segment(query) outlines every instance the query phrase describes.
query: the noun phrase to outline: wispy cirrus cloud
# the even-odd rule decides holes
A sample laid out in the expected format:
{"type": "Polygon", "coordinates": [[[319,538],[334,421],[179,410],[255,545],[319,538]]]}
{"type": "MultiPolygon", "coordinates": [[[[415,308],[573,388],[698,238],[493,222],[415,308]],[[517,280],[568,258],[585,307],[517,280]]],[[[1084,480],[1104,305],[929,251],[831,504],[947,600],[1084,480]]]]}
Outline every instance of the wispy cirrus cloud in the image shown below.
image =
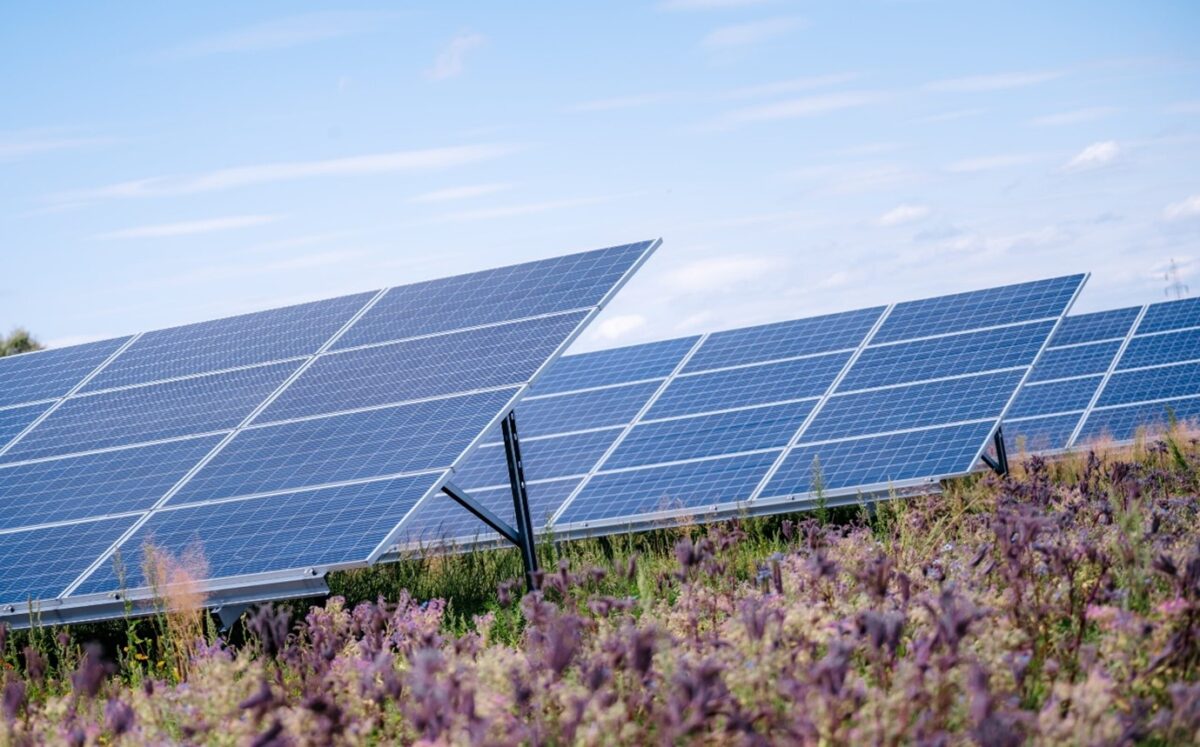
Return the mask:
{"type": "Polygon", "coordinates": [[[434,217],[436,222],[464,222],[508,218],[547,212],[555,210],[587,206],[609,201],[613,197],[587,197],[544,201],[500,206],[453,212],[434,217]]]}
{"type": "Polygon", "coordinates": [[[223,54],[256,52],[287,49],[327,40],[376,31],[387,21],[396,18],[395,14],[374,12],[331,11],[311,13],[276,19],[200,38],[168,50],[168,56],[186,58],[223,54]]]}
{"type": "Polygon", "coordinates": [[[702,39],[702,46],[711,50],[722,50],[756,45],[779,37],[806,27],[809,23],[800,17],[777,17],[762,20],[724,26],[713,30],[702,39]]]}
{"type": "Polygon", "coordinates": [[[948,165],[945,170],[954,173],[974,173],[998,170],[1032,163],[1040,159],[1039,155],[1029,153],[1010,153],[976,157],[958,160],[948,165]]]}
{"type": "Polygon", "coordinates": [[[280,216],[272,215],[244,215],[140,226],[116,230],[95,235],[93,238],[105,240],[179,237],[240,229],[272,223],[278,220],[280,216]]]}
{"type": "Polygon", "coordinates": [[[389,152],[322,160],[261,164],[230,168],[190,175],[154,177],[123,182],[59,195],[58,199],[63,202],[79,202],[95,200],[184,195],[224,190],[248,186],[315,178],[407,172],[436,171],[495,159],[514,152],[517,148],[511,145],[485,144],[389,152]]]}
{"type": "Polygon", "coordinates": [[[114,140],[110,138],[78,136],[62,130],[50,129],[12,132],[0,132],[0,162],[17,160],[46,153],[94,146],[111,144],[114,140]]]}
{"type": "Polygon", "coordinates": [[[962,77],[933,81],[924,85],[925,90],[936,92],[961,93],[982,93],[1027,87],[1050,81],[1065,76],[1065,71],[1033,71],[1031,72],[1012,72],[962,77]]]}
{"type": "Polygon", "coordinates": [[[729,288],[762,277],[776,267],[777,263],[768,257],[743,254],[731,254],[692,261],[669,273],[666,278],[667,285],[676,291],[693,293],[714,291],[729,288]]]}
{"type": "Polygon", "coordinates": [[[489,195],[510,189],[512,185],[501,183],[468,185],[431,191],[413,197],[410,201],[416,203],[434,203],[454,201],[489,195]]]}
{"type": "Polygon", "coordinates": [[[1121,154],[1121,149],[1116,141],[1103,141],[1089,145],[1073,157],[1063,168],[1067,171],[1079,171],[1090,170],[1104,166],[1114,161],[1121,154]]]}
{"type": "Polygon", "coordinates": [[[875,220],[879,226],[890,227],[911,223],[922,220],[930,215],[932,211],[928,206],[902,204],[884,213],[875,220]]]}
{"type": "Polygon", "coordinates": [[[773,0],[665,0],[659,4],[659,9],[677,11],[693,11],[716,10],[748,7],[766,4],[773,0]]]}
{"type": "Polygon", "coordinates": [[[1029,125],[1041,127],[1050,127],[1065,126],[1093,121],[1107,117],[1117,112],[1115,107],[1090,107],[1055,113],[1034,118],[1030,120],[1029,125]]]}
{"type": "Polygon", "coordinates": [[[454,37],[438,55],[432,67],[425,73],[430,80],[443,80],[456,77],[465,70],[466,55],[471,51],[482,46],[487,39],[482,34],[474,33],[464,33],[454,37]]]}
{"type": "Polygon", "coordinates": [[[851,91],[795,98],[768,104],[738,109],[724,113],[710,123],[711,128],[726,129],[748,124],[811,117],[874,104],[885,98],[884,94],[872,91],[851,91]]]}
{"type": "Polygon", "coordinates": [[[1194,194],[1176,203],[1168,204],[1163,211],[1164,217],[1168,220],[1175,220],[1188,219],[1200,217],[1200,194],[1194,194]]]}
{"type": "Polygon", "coordinates": [[[861,77],[859,73],[853,72],[838,73],[816,76],[810,76],[747,86],[726,92],[720,96],[726,99],[744,99],[789,94],[842,84],[851,82],[861,77]]]}
{"type": "Polygon", "coordinates": [[[571,110],[577,112],[592,112],[609,111],[638,108],[663,102],[673,97],[669,94],[661,93],[649,93],[598,99],[582,102],[572,106],[571,110]]]}

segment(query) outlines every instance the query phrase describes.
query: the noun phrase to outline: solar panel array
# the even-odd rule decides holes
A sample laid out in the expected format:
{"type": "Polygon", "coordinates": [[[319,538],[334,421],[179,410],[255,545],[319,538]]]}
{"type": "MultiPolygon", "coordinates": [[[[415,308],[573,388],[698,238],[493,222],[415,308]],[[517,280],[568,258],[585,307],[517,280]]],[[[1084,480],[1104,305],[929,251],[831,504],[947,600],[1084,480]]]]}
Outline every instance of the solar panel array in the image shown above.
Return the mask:
{"type": "MultiPolygon", "coordinates": [[[[744,510],[768,512],[806,507],[821,496],[833,500],[931,482],[972,469],[1018,389],[1086,279],[1080,275],[571,356],[557,362],[516,411],[535,525],[564,537],[744,510]]],[[[511,516],[503,447],[496,430],[455,475],[454,481],[499,515],[511,516]]],[[[402,550],[444,542],[467,545],[494,541],[454,505],[427,503],[418,510],[401,539],[402,550]]]]}
{"type": "Polygon", "coordinates": [[[1200,299],[1186,299],[1067,317],[1004,421],[1005,438],[1010,450],[1043,453],[1083,446],[1098,440],[1111,440],[1118,443],[1131,441],[1140,427],[1163,427],[1172,416],[1184,421],[1200,418],[1200,299]]]}
{"type": "Polygon", "coordinates": [[[21,623],[31,602],[45,620],[82,619],[122,589],[148,591],[142,560],[147,542],[178,556],[193,545],[203,548],[208,590],[253,588],[374,562],[394,542],[409,512],[435,495],[455,467],[659,244],[645,242],[93,343],[0,359],[0,615],[21,623]]]}

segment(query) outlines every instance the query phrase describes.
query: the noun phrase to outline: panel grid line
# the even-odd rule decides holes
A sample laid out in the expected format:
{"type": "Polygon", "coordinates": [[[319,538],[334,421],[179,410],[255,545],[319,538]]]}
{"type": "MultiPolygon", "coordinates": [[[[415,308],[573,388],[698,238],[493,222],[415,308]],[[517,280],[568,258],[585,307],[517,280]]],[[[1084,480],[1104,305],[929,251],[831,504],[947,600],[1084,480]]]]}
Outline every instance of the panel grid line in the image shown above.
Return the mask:
{"type": "MultiPolygon", "coordinates": [[[[871,344],[872,348],[883,348],[951,337],[1035,325],[1062,318],[1052,316],[1001,324],[977,327],[947,332],[876,343],[871,344]]],[[[892,308],[901,304],[891,304],[892,308]]]]}
{"type": "MultiPolygon", "coordinates": [[[[593,319],[601,312],[616,293],[627,283],[629,279],[661,244],[660,238],[650,244],[602,297],[579,322],[572,333],[563,340],[554,353],[547,357],[524,385],[513,395],[508,404],[470,443],[454,464],[461,466],[476,451],[487,434],[512,412],[527,391],[532,389],[537,380],[553,363],[561,358],[563,353],[593,319]]],[[[433,496],[440,494],[443,486],[454,474],[456,466],[451,466],[423,497],[417,500],[391,531],[375,548],[369,557],[369,562],[373,563],[394,545],[408,523],[433,496]]]]}
{"type": "Polygon", "coordinates": [[[1013,390],[1007,402],[995,420],[995,424],[989,436],[979,448],[971,464],[975,464],[979,462],[997,432],[1001,428],[1005,417],[1031,375],[1038,362],[1045,353],[1051,340],[1061,327],[1067,314],[1077,299],[1087,281],[1090,277],[1090,273],[1086,273],[1062,311],[1056,319],[1053,327],[1035,356],[1030,362],[1018,385],[1013,390]]]}
{"type": "Polygon", "coordinates": [[[1066,443],[1068,449],[1073,447],[1083,428],[1104,391],[1108,383],[1118,366],[1121,358],[1135,336],[1137,330],[1149,309],[1151,305],[1144,305],[1139,311],[1101,381],[1066,443]]]}
{"type": "Polygon", "coordinates": [[[386,288],[377,292],[314,353],[278,386],[231,431],[226,434],[205,456],[176,482],[142,517],[132,525],[101,555],[58,595],[59,599],[69,596],[100,567],[155,514],[155,510],[165,504],[175,495],[202,469],[216,457],[241,429],[250,423],[307,370],[312,366],[322,353],[330,348],[342,335],[390,290],[386,288]]]}
{"type": "Polygon", "coordinates": [[[98,375],[119,356],[141,337],[141,332],[131,337],[65,394],[57,399],[49,408],[35,419],[0,449],[0,456],[8,452],[31,431],[56,411],[74,394],[79,391],[98,375]]]}
{"type": "Polygon", "coordinates": [[[747,502],[752,502],[758,499],[771,480],[780,469],[787,456],[796,445],[832,396],[856,362],[870,345],[873,339],[898,304],[888,305],[847,360],[824,394],[810,412],[786,444],[779,456],[767,471],[748,497],[747,502]]]}
{"type": "Polygon", "coordinates": [[[546,524],[552,527],[570,506],[595,475],[600,471],[607,460],[616,450],[645,414],[650,410],[671,383],[693,357],[709,337],[709,334],[702,334],[648,399],[596,463],[548,520],[546,524]]]}

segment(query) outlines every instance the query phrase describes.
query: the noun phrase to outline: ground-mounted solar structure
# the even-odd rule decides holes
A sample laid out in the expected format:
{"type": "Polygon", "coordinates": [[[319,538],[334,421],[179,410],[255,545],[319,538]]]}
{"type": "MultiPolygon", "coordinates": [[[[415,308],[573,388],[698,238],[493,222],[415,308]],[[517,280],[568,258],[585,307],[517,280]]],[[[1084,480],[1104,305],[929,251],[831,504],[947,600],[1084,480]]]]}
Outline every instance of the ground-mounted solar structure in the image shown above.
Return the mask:
{"type": "Polygon", "coordinates": [[[177,557],[201,551],[204,565],[190,569],[209,602],[231,614],[250,602],[323,593],[326,572],[373,564],[394,544],[415,509],[430,501],[459,502],[530,552],[532,531],[517,518],[515,528],[455,489],[450,476],[494,425],[509,438],[512,505],[520,507],[524,497],[512,407],[657,246],[655,240],[97,342],[0,359],[0,620],[16,625],[97,619],[145,609],[156,592],[143,562],[150,546],[177,557]]]}
{"type": "Polygon", "coordinates": [[[1194,420],[1200,417],[1200,299],[1183,299],[1067,317],[1006,418],[1004,428],[1009,449],[1044,454],[1084,447],[1101,440],[1118,444],[1132,441],[1140,428],[1164,428],[1171,419],[1194,420]]]}
{"type": "MultiPolygon", "coordinates": [[[[1078,275],[565,357],[555,363],[518,407],[531,516],[539,531],[565,538],[647,528],[673,521],[699,521],[744,513],[770,513],[804,509],[823,501],[833,505],[910,489],[928,489],[942,479],[970,472],[996,438],[1000,421],[1081,288],[1086,276],[1078,275]]],[[[442,542],[465,548],[495,541],[449,505],[425,504],[406,527],[397,552],[421,549],[442,542]]],[[[498,512],[505,511],[506,481],[503,441],[495,430],[455,475],[455,483],[498,512]]]]}

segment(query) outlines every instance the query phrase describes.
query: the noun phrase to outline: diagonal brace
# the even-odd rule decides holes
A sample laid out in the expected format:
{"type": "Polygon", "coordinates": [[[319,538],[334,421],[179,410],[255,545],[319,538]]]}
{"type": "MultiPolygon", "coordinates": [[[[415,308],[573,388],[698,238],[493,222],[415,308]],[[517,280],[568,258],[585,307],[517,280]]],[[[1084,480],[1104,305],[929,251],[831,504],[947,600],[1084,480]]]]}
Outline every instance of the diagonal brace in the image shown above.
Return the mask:
{"type": "Polygon", "coordinates": [[[443,492],[515,546],[521,551],[527,589],[532,591],[538,588],[538,565],[533,526],[529,509],[528,494],[516,425],[515,412],[510,412],[502,422],[502,432],[504,440],[508,473],[512,494],[516,527],[510,525],[469,494],[451,482],[447,482],[442,488],[443,492]]]}
{"type": "Polygon", "coordinates": [[[982,454],[982,459],[993,471],[1002,476],[1009,474],[1009,465],[1002,427],[997,429],[993,438],[993,442],[996,455],[995,459],[986,454],[982,454]]]}

